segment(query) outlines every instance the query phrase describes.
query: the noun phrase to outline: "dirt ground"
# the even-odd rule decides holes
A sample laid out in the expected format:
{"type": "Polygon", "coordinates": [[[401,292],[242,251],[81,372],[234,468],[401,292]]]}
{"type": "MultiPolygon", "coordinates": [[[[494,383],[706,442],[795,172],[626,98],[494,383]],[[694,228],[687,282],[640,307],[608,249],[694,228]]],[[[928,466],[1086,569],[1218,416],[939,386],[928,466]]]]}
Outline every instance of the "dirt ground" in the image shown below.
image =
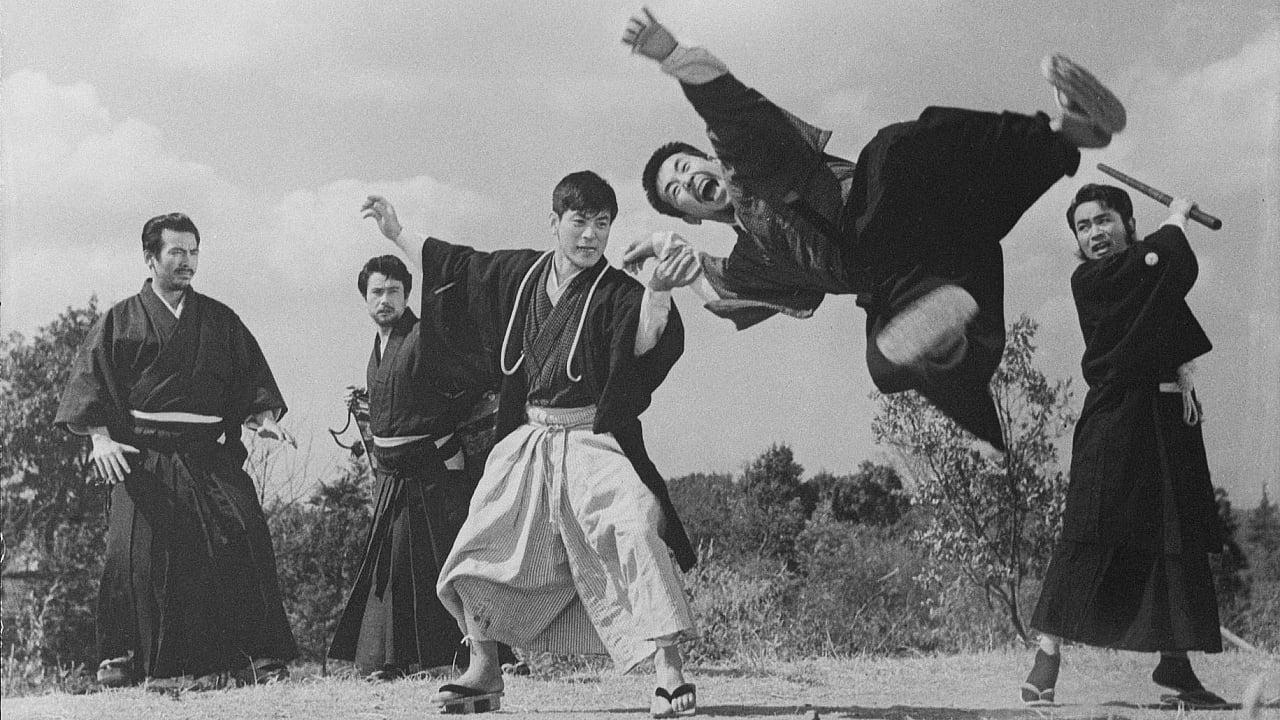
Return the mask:
{"type": "MultiPolygon", "coordinates": [[[[747,670],[728,668],[692,668],[688,674],[698,687],[700,717],[759,718],[930,720],[1099,719],[1170,720],[1196,716],[1209,720],[1245,717],[1243,711],[1181,711],[1156,708],[1161,690],[1149,680],[1156,656],[1068,647],[1057,690],[1060,706],[1036,709],[1022,707],[1016,692],[1029,666],[1033,653],[1011,651],[946,657],[825,659],[794,663],[765,663],[747,670]]],[[[3,699],[3,720],[69,720],[82,718],[380,720],[433,716],[438,712],[427,700],[441,680],[424,679],[372,685],[354,679],[299,678],[273,686],[164,696],[134,688],[81,695],[50,695],[3,699]]],[[[502,709],[493,716],[510,719],[556,716],[575,718],[647,718],[648,699],[653,689],[652,675],[620,676],[607,673],[580,673],[564,679],[509,678],[502,709]]],[[[1212,657],[1193,654],[1193,663],[1206,686],[1227,698],[1238,702],[1252,679],[1267,671],[1271,678],[1267,698],[1280,697],[1280,660],[1229,651],[1212,657]]],[[[1280,704],[1262,711],[1256,716],[1280,720],[1280,704]]]]}

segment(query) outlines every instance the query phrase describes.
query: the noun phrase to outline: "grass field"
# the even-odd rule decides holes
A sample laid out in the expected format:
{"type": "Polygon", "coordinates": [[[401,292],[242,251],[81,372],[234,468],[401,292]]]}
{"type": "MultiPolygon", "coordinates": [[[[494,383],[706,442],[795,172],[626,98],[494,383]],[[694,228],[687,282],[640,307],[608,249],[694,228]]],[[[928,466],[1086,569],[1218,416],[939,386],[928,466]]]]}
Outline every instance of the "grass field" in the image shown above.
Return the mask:
{"type": "MultiPolygon", "coordinates": [[[[1000,720],[1092,718],[1167,719],[1188,717],[1235,718],[1244,715],[1238,711],[1176,711],[1153,708],[1161,691],[1148,679],[1156,656],[1068,647],[1057,692],[1061,705],[1035,710],[1022,707],[1016,693],[1033,653],[1008,651],[946,657],[825,659],[795,663],[763,664],[748,671],[734,668],[691,668],[690,678],[698,684],[701,716],[735,718],[844,718],[1000,720]]],[[[133,688],[80,695],[54,694],[3,699],[3,720],[63,720],[99,718],[177,719],[234,718],[238,720],[388,720],[437,714],[427,700],[441,680],[433,677],[372,686],[356,679],[299,677],[274,686],[163,696],[133,688]]],[[[508,678],[502,711],[490,717],[647,718],[648,695],[653,691],[652,675],[618,676],[608,672],[580,672],[561,678],[508,678]]],[[[1206,686],[1231,700],[1239,700],[1250,680],[1264,670],[1277,671],[1277,661],[1243,653],[1229,652],[1212,656],[1193,655],[1193,662],[1206,686]]],[[[1280,720],[1280,709],[1265,709],[1258,716],[1280,720]]]]}

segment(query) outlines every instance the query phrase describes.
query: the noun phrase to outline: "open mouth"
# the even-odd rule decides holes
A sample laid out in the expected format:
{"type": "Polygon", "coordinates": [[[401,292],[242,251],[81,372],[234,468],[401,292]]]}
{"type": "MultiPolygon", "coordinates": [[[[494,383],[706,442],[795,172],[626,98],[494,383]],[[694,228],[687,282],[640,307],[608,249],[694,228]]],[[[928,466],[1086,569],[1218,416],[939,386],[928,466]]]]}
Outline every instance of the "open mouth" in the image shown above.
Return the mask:
{"type": "Polygon", "coordinates": [[[697,182],[697,194],[700,200],[707,202],[714,201],[720,188],[720,183],[716,178],[709,176],[704,176],[697,182]]]}
{"type": "Polygon", "coordinates": [[[1104,255],[1110,252],[1112,248],[1112,242],[1104,240],[1091,244],[1091,250],[1095,255],[1100,256],[1104,255]]]}

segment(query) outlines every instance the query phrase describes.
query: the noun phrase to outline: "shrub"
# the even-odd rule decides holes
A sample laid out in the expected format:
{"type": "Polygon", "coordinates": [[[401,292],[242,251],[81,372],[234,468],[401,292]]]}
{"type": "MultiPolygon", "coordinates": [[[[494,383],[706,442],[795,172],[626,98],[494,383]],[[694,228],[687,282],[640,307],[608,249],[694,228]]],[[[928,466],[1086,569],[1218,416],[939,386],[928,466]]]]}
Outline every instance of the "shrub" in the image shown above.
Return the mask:
{"type": "Polygon", "coordinates": [[[276,550],[277,566],[285,607],[303,660],[324,662],[328,645],[360,566],[370,530],[369,473],[362,461],[352,458],[343,472],[334,481],[322,483],[307,502],[279,503],[268,511],[268,523],[276,550]]]}

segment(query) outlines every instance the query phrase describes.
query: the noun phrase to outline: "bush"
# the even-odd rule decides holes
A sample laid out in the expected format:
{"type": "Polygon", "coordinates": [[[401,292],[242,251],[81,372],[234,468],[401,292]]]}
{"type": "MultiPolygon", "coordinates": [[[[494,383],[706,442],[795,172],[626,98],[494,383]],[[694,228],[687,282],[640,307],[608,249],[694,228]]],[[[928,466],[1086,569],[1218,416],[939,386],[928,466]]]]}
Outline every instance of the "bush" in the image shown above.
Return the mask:
{"type": "Polygon", "coordinates": [[[738,554],[731,560],[719,554],[713,543],[701,546],[698,565],[684,577],[696,625],[696,636],[685,648],[685,658],[694,663],[723,662],[730,661],[742,664],[759,664],[763,659],[776,657],[790,642],[785,637],[783,618],[797,581],[779,559],[759,556],[750,559],[738,554]]]}
{"type": "Polygon", "coordinates": [[[790,619],[788,633],[794,640],[794,648],[798,655],[846,655],[856,653],[889,653],[912,649],[928,649],[931,642],[925,589],[917,580],[923,560],[916,551],[888,530],[821,518],[810,522],[798,540],[800,588],[790,619]]]}
{"type": "Polygon", "coordinates": [[[268,510],[268,523],[276,550],[277,567],[286,611],[303,660],[324,662],[327,649],[362,561],[372,519],[369,498],[369,473],[363,461],[352,458],[342,474],[332,482],[322,483],[308,501],[281,503],[268,510]]]}

